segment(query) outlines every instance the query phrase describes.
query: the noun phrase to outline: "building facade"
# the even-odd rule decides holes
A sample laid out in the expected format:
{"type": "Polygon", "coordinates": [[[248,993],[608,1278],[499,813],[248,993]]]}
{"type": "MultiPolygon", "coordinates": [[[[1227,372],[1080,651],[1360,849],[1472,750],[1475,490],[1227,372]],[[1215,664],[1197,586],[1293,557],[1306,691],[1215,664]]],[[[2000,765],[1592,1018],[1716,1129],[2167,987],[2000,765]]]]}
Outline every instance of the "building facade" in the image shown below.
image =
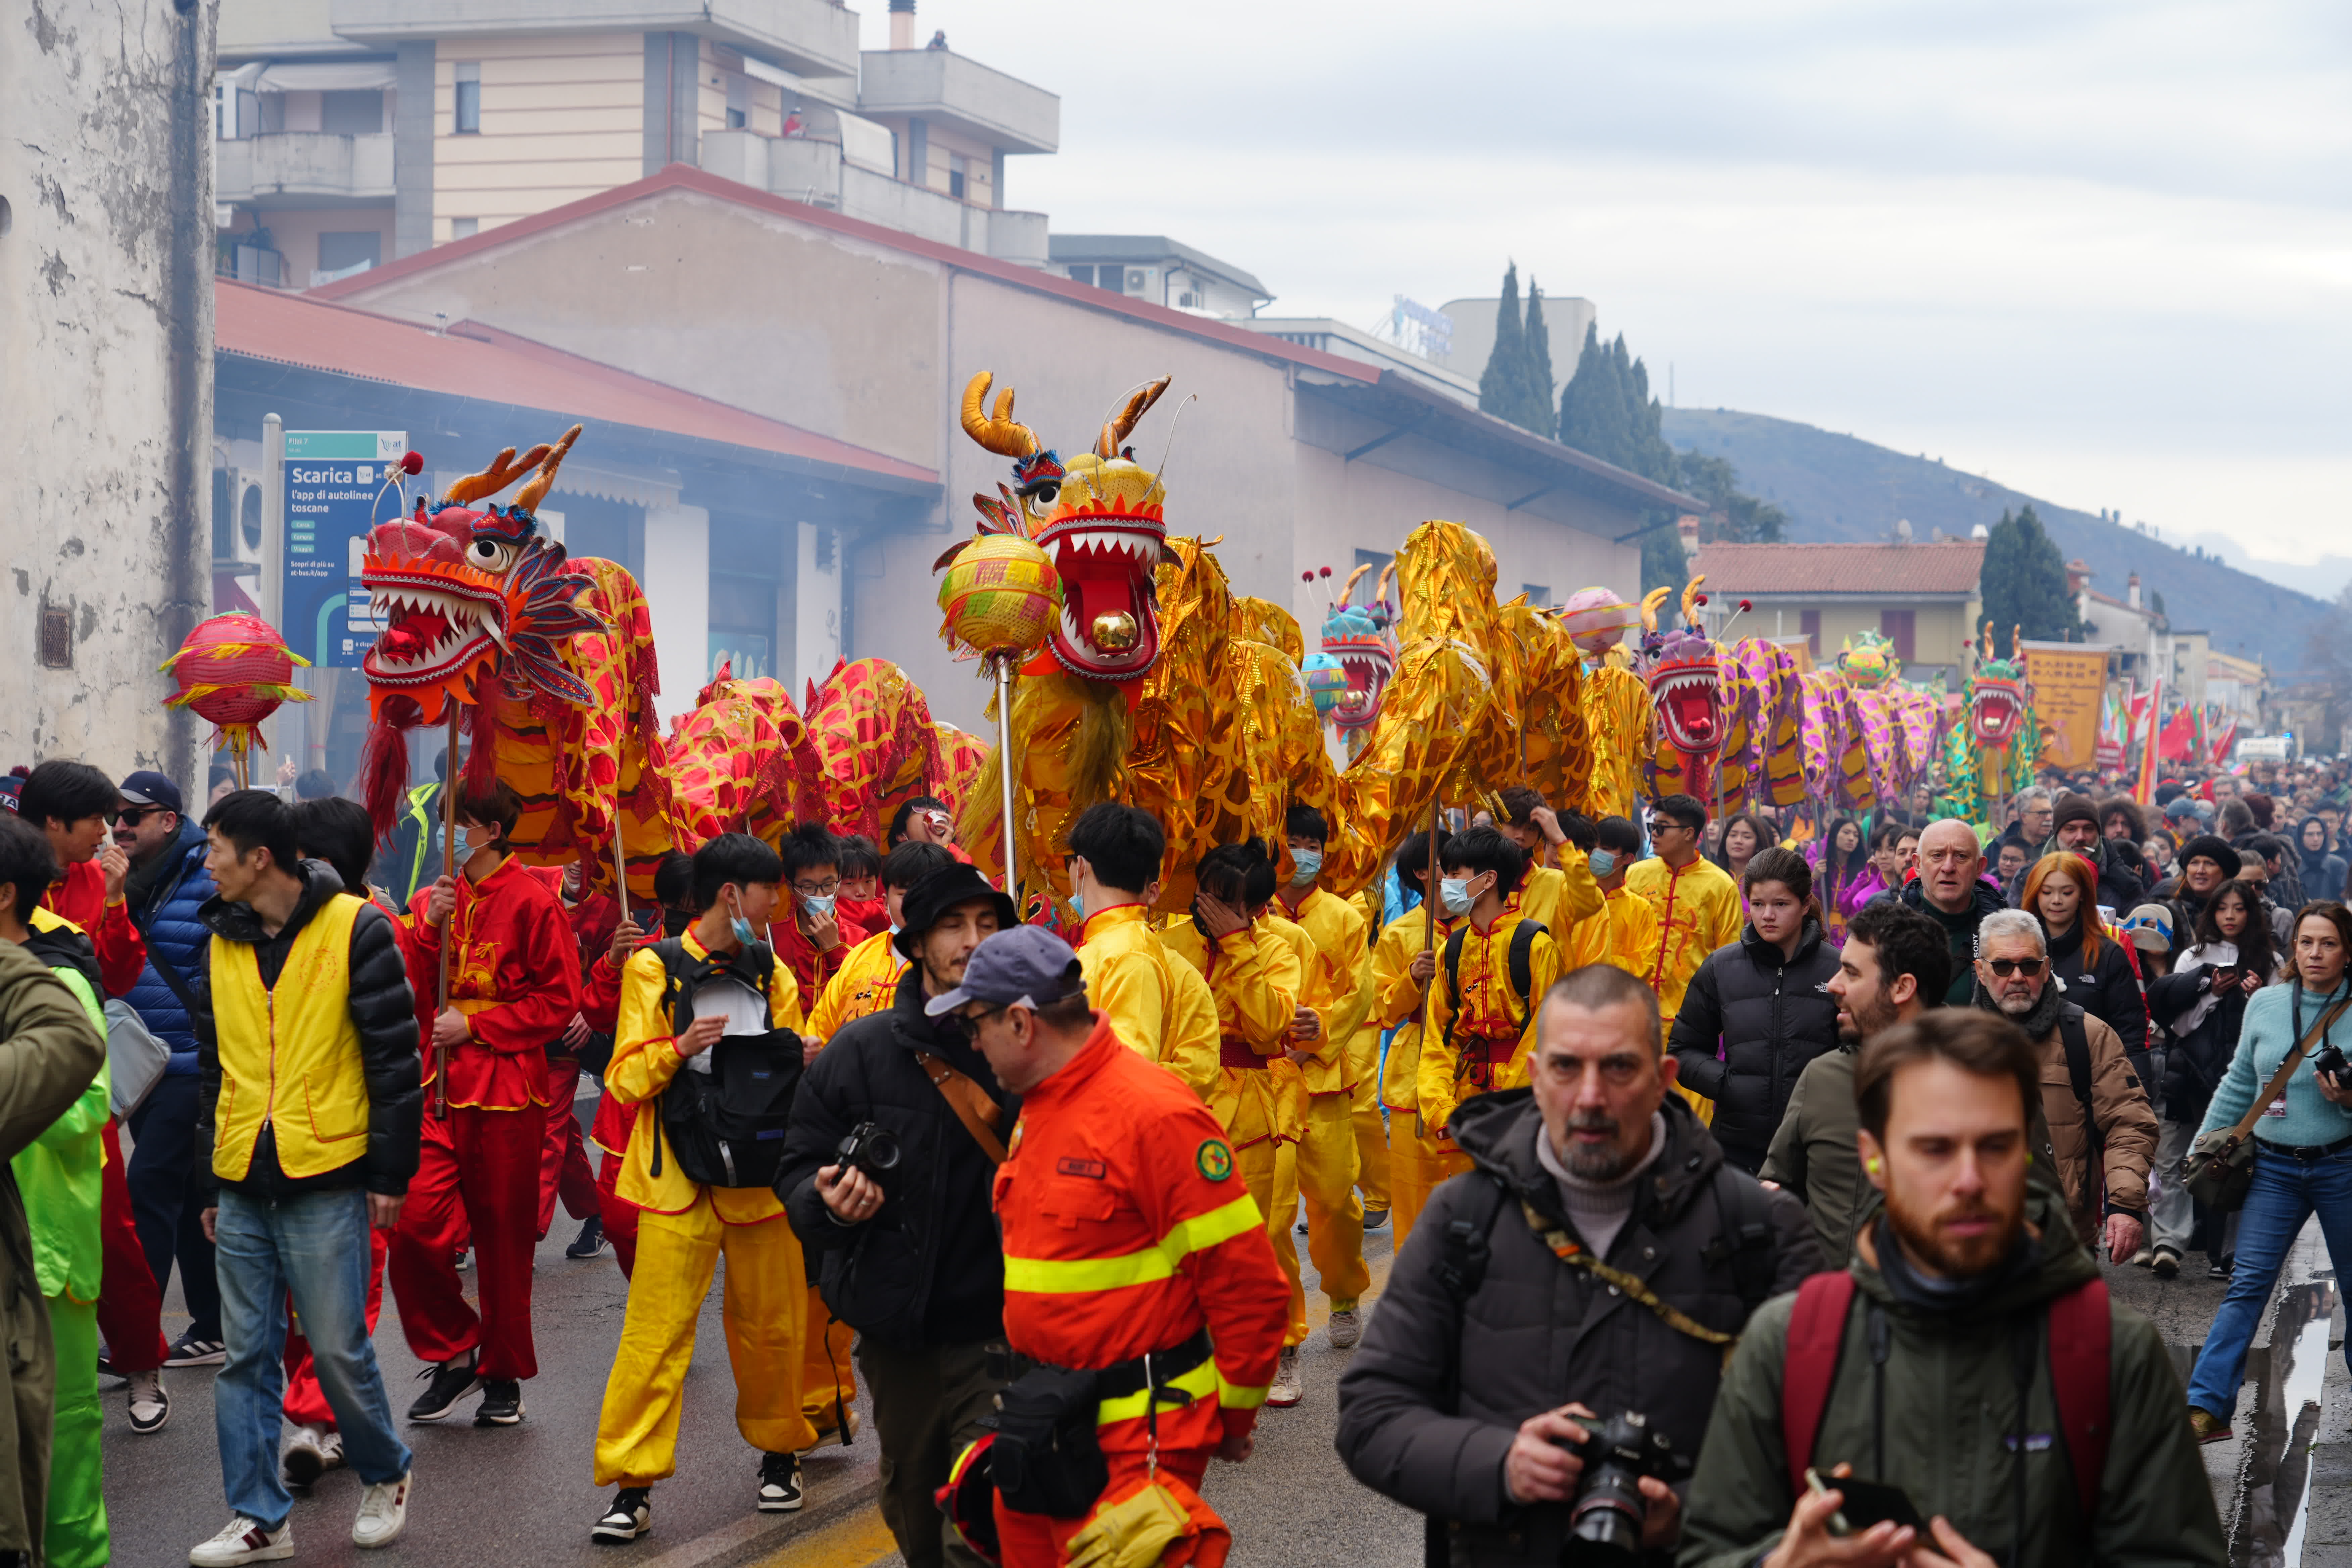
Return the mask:
{"type": "Polygon", "coordinates": [[[1707,543],[1699,545],[1691,568],[1705,577],[1710,625],[1719,629],[1738,614],[1731,635],[1803,639],[1815,664],[1832,661],[1849,638],[1868,631],[1886,637],[1902,661],[1906,679],[1925,681],[1942,672],[1956,683],[1969,667],[1961,656],[1982,616],[1979,585],[1985,544],[1981,540],[1917,543],[1707,543]]]}

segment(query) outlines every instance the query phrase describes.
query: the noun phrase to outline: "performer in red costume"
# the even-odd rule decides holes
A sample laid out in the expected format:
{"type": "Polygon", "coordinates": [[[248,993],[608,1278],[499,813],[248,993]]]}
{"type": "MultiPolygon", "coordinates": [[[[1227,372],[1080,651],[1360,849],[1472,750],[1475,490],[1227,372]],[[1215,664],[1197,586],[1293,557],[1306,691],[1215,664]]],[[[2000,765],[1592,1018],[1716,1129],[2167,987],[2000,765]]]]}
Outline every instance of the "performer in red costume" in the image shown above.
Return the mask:
{"type": "Polygon", "coordinates": [[[466,789],[457,805],[459,877],[445,877],[414,899],[408,921],[411,982],[422,997],[437,997],[444,941],[449,944],[447,1005],[435,1016],[425,1050],[422,1159],[390,1249],[390,1275],[411,1352],[437,1369],[407,1416],[412,1421],[444,1420],[467,1394],[483,1392],[476,1426],[510,1426],[523,1418],[520,1383],[536,1373],[530,1320],[531,1256],[537,1237],[539,1175],[546,1137],[548,1068],[546,1048],[580,1010],[580,964],[570,923],[556,890],[511,858],[507,842],[521,809],[510,786],[466,789]],[[479,1314],[466,1300],[454,1262],[469,1232],[478,1271],[479,1314]]]}
{"type": "Polygon", "coordinates": [[[837,909],[842,884],[840,842],[821,825],[806,824],[793,829],[782,841],[780,851],[792,896],[790,919],[777,919],[767,936],[778,959],[792,968],[803,998],[815,999],[867,931],[837,909]]]}

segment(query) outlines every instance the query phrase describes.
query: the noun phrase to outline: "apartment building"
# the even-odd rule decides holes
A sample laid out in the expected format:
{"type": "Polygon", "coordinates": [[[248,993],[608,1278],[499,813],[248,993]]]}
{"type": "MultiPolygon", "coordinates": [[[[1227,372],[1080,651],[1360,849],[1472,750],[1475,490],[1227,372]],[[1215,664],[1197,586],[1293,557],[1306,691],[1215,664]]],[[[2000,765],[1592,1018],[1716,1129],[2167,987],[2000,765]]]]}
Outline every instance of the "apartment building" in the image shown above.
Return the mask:
{"type": "Polygon", "coordinates": [[[465,6],[400,0],[223,0],[214,100],[219,271],[243,281],[307,289],[628,184],[671,163],[684,163],[849,216],[1010,260],[1045,263],[1045,217],[1005,207],[1006,159],[1056,150],[1059,99],[941,47],[916,47],[912,5],[892,12],[890,49],[860,51],[857,14],[830,0],[660,0],[623,7],[605,0],[470,0],[465,6]]]}

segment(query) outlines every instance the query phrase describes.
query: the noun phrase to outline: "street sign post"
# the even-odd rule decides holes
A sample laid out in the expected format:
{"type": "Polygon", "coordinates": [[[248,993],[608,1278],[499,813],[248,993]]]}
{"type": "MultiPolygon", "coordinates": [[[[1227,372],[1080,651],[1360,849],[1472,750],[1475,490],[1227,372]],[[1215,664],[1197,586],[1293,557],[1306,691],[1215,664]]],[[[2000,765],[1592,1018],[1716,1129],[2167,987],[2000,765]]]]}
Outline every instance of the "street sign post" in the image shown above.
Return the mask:
{"type": "Polygon", "coordinates": [[[406,432],[285,431],[282,491],[285,536],[279,556],[283,567],[279,629],[289,646],[320,668],[357,668],[384,624],[373,614],[360,574],[365,539],[372,525],[402,515],[406,502],[399,483],[399,464],[407,447],[406,432]]]}

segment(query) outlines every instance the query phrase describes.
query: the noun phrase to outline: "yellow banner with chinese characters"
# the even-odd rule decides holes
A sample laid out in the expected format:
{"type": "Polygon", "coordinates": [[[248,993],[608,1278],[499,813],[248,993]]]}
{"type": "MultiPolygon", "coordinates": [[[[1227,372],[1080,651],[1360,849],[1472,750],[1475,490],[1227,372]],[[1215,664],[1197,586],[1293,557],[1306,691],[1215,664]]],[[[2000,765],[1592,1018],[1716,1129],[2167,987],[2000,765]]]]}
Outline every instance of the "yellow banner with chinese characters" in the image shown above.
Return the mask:
{"type": "Polygon", "coordinates": [[[2065,645],[2026,642],[2022,647],[2033,709],[2042,734],[2042,765],[2069,771],[2088,769],[2095,765],[2106,669],[2105,652],[2065,645]]]}

